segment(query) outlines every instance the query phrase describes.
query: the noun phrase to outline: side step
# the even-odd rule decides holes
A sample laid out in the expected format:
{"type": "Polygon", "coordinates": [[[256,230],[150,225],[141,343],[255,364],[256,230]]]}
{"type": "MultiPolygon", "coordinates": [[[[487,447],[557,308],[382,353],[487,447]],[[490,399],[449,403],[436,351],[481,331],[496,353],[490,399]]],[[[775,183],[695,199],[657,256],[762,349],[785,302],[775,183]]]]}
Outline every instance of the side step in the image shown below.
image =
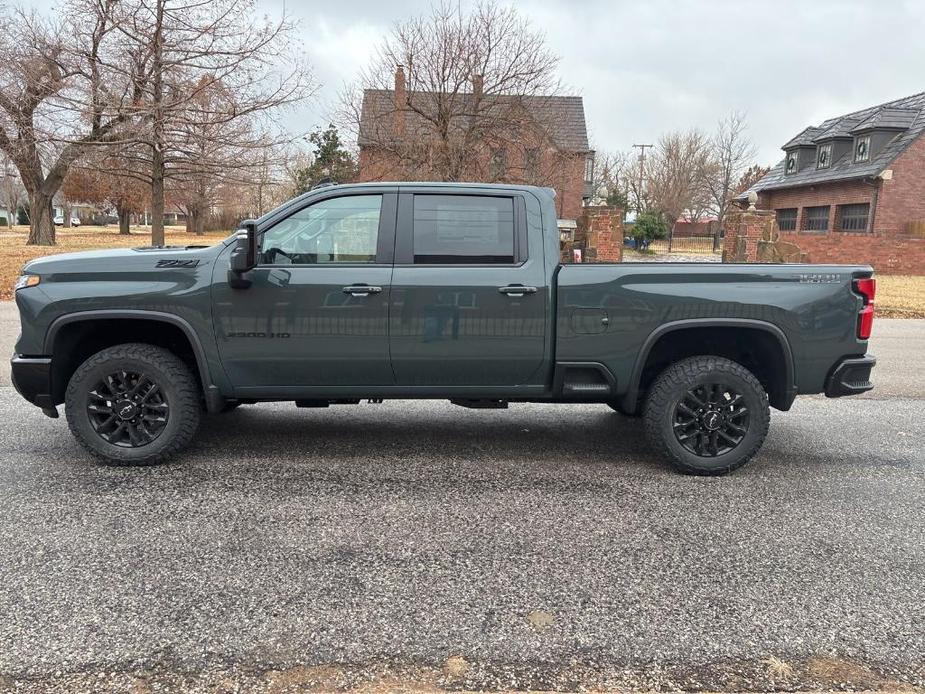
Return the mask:
{"type": "Polygon", "coordinates": [[[571,382],[567,382],[563,384],[563,394],[586,395],[609,395],[611,391],[610,386],[605,383],[593,383],[571,382]]]}
{"type": "Polygon", "coordinates": [[[608,401],[616,391],[616,382],[612,373],[602,364],[594,362],[558,362],[556,366],[554,380],[554,392],[563,398],[582,399],[593,401],[608,401]]]}

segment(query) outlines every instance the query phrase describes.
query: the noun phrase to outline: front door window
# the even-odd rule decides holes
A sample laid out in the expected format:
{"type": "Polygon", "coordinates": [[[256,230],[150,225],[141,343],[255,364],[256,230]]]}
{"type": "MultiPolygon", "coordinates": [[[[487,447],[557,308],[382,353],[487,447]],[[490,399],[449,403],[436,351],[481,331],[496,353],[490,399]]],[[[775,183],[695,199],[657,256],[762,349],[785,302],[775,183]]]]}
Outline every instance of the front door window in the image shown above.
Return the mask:
{"type": "Polygon", "coordinates": [[[332,263],[375,263],[376,259],[382,195],[355,195],[324,200],[296,212],[267,231],[263,239],[261,259],[263,264],[283,265],[327,264],[332,263]]]}

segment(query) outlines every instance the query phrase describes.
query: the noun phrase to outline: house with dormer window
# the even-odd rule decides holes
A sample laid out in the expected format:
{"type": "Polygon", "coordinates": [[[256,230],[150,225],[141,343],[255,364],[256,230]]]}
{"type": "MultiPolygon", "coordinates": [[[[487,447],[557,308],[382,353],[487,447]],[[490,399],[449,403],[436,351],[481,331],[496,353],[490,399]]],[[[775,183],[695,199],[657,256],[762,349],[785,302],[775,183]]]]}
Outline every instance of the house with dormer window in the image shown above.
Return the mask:
{"type": "Polygon", "coordinates": [[[925,274],[925,103],[925,92],[832,118],[816,126],[807,127],[783,145],[784,159],[750,189],[736,199],[743,204],[752,190],[758,194],[757,208],[775,211],[782,240],[798,245],[810,262],[871,263],[877,271],[904,274],[925,274]]]}

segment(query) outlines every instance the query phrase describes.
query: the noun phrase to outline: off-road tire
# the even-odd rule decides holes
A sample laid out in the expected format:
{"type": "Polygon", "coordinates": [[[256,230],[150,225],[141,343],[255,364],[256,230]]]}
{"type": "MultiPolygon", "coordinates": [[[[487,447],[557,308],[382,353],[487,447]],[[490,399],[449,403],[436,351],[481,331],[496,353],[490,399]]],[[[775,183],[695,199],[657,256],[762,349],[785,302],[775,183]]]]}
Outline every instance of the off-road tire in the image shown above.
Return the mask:
{"type": "Polygon", "coordinates": [[[107,348],[93,355],[76,369],[69,382],[65,396],[65,412],[69,428],[79,443],[98,460],[115,465],[154,465],[165,461],[189,444],[198,429],[201,416],[201,395],[197,379],[183,361],[170,351],[153,345],[141,343],[127,343],[107,348]],[[130,448],[109,443],[93,428],[87,406],[90,392],[102,377],[117,370],[131,370],[148,375],[160,388],[169,406],[166,424],[154,440],[141,446],[130,448]]]}
{"type": "Polygon", "coordinates": [[[643,416],[646,435],[653,448],[663,455],[676,470],[688,474],[710,476],[726,474],[746,464],[756,453],[764,442],[768,431],[770,416],[767,394],[753,374],[740,364],[718,356],[699,356],[685,359],[671,365],[658,376],[647,394],[643,416]],[[708,457],[698,455],[686,448],[674,433],[676,409],[689,390],[718,381],[734,389],[741,395],[748,412],[747,430],[739,444],[725,453],[708,457]]]}

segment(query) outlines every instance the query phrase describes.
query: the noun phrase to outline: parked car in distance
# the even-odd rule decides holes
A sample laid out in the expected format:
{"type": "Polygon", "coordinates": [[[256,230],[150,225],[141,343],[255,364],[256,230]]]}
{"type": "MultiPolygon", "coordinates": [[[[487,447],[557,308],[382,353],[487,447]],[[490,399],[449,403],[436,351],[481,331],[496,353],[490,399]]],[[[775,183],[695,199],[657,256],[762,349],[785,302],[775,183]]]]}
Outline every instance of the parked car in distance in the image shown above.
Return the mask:
{"type": "MultiPolygon", "coordinates": [[[[63,226],[65,219],[62,214],[58,214],[53,218],[53,223],[57,226],[63,226]]],[[[70,222],[72,227],[78,227],[81,225],[81,221],[77,215],[72,215],[70,222]]]]}
{"type": "Polygon", "coordinates": [[[873,319],[875,284],[870,266],[687,263],[561,264],[553,190],[517,185],[385,183],[326,186],[287,202],[216,245],[105,250],[41,258],[27,263],[15,291],[22,329],[11,367],[15,386],[26,399],[54,418],[62,402],[72,434],[94,456],[117,464],[152,464],[174,455],[193,439],[203,411],[224,412],[243,404],[285,400],[306,408],[379,402],[387,398],[442,398],[464,407],[502,409],[519,402],[605,404],[627,416],[641,416],[647,438],[669,463],[685,473],[716,475],[739,468],[757,453],[769,429],[769,406],[786,412],[799,394],[853,395],[869,390],[874,358],[866,353],[873,319]]]}

